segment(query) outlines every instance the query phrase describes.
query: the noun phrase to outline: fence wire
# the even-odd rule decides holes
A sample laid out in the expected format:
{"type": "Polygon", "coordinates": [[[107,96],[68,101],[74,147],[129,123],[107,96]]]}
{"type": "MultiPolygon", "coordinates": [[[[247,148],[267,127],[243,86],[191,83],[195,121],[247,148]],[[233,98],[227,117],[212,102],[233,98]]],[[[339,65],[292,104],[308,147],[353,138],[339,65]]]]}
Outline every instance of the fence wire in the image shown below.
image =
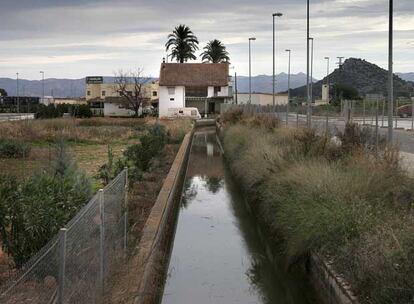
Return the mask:
{"type": "Polygon", "coordinates": [[[98,303],[102,300],[105,289],[114,270],[125,255],[127,226],[127,195],[128,173],[126,168],[108,185],[90,200],[71,221],[30,260],[9,279],[4,285],[0,286],[0,303],[10,304],[23,303],[39,304],[50,303],[98,303]]]}

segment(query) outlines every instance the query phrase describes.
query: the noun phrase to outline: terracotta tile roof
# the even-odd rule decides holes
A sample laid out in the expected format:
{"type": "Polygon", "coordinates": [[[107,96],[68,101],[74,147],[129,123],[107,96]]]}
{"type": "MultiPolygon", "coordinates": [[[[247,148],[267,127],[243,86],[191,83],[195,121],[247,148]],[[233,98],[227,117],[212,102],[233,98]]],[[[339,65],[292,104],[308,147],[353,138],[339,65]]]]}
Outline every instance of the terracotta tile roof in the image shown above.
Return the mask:
{"type": "Polygon", "coordinates": [[[225,63],[161,63],[159,85],[162,86],[228,86],[229,79],[229,64],[225,63]]]}

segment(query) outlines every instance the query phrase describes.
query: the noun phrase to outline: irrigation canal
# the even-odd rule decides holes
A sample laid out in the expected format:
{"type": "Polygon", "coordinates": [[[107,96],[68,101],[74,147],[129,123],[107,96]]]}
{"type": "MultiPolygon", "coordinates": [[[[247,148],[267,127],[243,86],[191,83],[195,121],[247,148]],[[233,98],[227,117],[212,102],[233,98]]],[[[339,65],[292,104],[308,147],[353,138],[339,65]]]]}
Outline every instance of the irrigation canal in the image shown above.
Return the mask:
{"type": "Polygon", "coordinates": [[[215,303],[219,304],[244,303],[260,303],[301,304],[316,303],[307,280],[298,272],[286,272],[283,260],[278,253],[278,248],[274,248],[269,238],[259,226],[255,217],[250,213],[242,195],[225,168],[221,151],[216,139],[215,129],[203,129],[195,132],[192,146],[175,236],[162,302],[164,304],[173,304],[196,303],[200,304],[215,303]]]}

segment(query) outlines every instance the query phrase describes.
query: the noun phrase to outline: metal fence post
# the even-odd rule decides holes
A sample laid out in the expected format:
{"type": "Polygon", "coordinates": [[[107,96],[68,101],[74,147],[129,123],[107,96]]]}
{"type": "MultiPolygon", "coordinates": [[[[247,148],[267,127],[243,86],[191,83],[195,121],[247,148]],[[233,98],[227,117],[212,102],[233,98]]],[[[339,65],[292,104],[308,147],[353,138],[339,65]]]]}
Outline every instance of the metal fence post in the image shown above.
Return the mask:
{"type": "Polygon", "coordinates": [[[104,288],[104,268],[105,250],[104,246],[105,238],[105,227],[104,206],[104,193],[103,189],[99,189],[99,202],[100,224],[100,240],[99,245],[100,243],[99,256],[99,282],[100,292],[103,298],[104,288]]]}
{"type": "Polygon", "coordinates": [[[414,98],[411,104],[411,130],[413,131],[414,129],[414,98]]]}
{"type": "Polygon", "coordinates": [[[64,293],[66,262],[66,240],[67,230],[66,228],[62,228],[59,232],[59,258],[58,289],[58,304],[63,304],[64,300],[64,293]]]}
{"type": "Polygon", "coordinates": [[[128,167],[125,167],[125,186],[124,209],[124,250],[125,258],[127,255],[127,246],[128,228],[128,188],[129,190],[128,181],[129,183],[128,176],[128,167]]]}

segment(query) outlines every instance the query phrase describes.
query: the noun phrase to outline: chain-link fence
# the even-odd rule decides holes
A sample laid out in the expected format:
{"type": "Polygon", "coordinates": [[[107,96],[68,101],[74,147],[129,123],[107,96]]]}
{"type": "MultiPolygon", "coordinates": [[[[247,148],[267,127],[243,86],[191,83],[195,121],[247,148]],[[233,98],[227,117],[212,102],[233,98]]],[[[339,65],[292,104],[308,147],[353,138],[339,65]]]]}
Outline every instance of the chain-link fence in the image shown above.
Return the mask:
{"type": "Polygon", "coordinates": [[[36,304],[55,303],[98,303],[103,297],[105,289],[114,270],[124,257],[126,253],[127,231],[127,210],[128,172],[126,168],[108,185],[97,193],[65,227],[27,263],[13,275],[7,283],[0,287],[0,302],[5,304],[26,303],[36,304]]]}

